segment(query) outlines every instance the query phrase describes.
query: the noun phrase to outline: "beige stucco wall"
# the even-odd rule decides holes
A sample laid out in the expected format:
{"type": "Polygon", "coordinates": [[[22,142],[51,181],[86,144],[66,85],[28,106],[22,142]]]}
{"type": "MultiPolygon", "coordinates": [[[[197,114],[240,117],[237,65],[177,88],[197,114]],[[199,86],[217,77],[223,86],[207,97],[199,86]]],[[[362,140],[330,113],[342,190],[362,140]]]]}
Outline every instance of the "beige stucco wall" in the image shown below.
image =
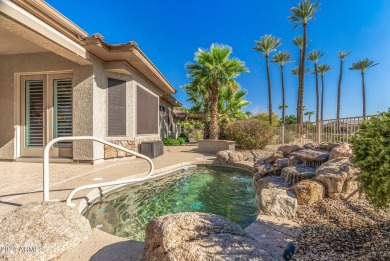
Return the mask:
{"type": "MultiPolygon", "coordinates": [[[[137,86],[141,86],[160,97],[164,94],[155,86],[136,71],[131,69],[132,76],[104,71],[103,62],[93,57],[89,58],[93,65],[79,65],[53,53],[38,53],[34,54],[24,54],[0,56],[0,159],[14,160],[17,155],[16,133],[18,105],[20,106],[17,100],[17,88],[21,88],[16,82],[20,75],[27,74],[71,71],[73,75],[73,136],[95,136],[109,140],[131,140],[138,144],[143,140],[151,140],[160,139],[160,132],[152,135],[137,135],[136,131],[137,103],[136,96],[137,86]],[[126,113],[127,129],[125,137],[107,137],[107,86],[109,77],[126,81],[126,113]]],[[[94,161],[104,158],[104,145],[87,141],[78,141],[73,144],[73,160],[78,161],[94,161]]],[[[172,106],[159,98],[161,104],[167,108],[172,106]]]]}
{"type": "MultiPolygon", "coordinates": [[[[17,100],[17,90],[20,86],[15,85],[20,74],[27,74],[51,72],[61,72],[65,70],[69,70],[73,71],[73,82],[74,86],[73,93],[73,131],[74,135],[93,135],[93,120],[92,115],[93,107],[93,103],[89,102],[93,96],[93,67],[89,65],[81,66],[53,53],[37,53],[35,54],[21,54],[0,56],[0,133],[0,159],[7,159],[11,160],[15,158],[17,147],[16,141],[17,115],[19,104],[17,100]]],[[[73,151],[75,160],[93,160],[92,142],[75,142],[73,151]]]]}

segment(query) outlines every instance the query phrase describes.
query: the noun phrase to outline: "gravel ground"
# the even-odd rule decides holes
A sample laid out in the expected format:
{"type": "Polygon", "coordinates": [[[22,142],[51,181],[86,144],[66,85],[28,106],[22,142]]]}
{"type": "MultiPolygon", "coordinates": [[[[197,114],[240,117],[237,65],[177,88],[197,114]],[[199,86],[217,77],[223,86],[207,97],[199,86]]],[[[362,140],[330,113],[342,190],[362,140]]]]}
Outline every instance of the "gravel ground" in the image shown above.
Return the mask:
{"type": "Polygon", "coordinates": [[[312,206],[299,206],[296,221],[302,225],[302,229],[295,241],[296,251],[292,260],[390,260],[390,209],[384,210],[375,209],[368,204],[365,200],[361,200],[352,202],[346,202],[339,200],[324,199],[323,201],[312,206]]]}

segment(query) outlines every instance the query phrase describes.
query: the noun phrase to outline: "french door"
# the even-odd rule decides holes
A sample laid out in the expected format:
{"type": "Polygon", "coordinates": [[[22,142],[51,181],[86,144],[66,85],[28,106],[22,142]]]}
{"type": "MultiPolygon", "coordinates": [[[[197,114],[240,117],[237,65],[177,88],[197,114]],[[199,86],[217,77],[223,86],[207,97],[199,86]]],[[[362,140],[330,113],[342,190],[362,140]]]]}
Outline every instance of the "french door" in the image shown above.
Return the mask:
{"type": "MultiPolygon", "coordinates": [[[[51,75],[44,75],[22,76],[21,79],[21,157],[42,157],[45,145],[51,140],[58,137],[71,136],[72,132],[72,75],[68,74],[55,74],[51,75]]],[[[72,142],[62,142],[54,145],[50,152],[50,156],[55,157],[72,157],[72,142]]]]}

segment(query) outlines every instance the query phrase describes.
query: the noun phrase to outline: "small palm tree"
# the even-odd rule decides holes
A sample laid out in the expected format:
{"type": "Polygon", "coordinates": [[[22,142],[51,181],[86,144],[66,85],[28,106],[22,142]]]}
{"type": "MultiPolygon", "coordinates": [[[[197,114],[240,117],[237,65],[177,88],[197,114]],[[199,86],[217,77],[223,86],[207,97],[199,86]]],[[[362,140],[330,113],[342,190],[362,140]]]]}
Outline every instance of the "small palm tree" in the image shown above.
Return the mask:
{"type": "Polygon", "coordinates": [[[324,84],[324,74],[332,69],[334,69],[330,66],[325,64],[318,66],[318,71],[321,76],[322,85],[321,102],[321,121],[323,121],[324,101],[324,89],[325,91],[324,84]]]}
{"type": "Polygon", "coordinates": [[[313,51],[308,54],[308,58],[306,58],[314,63],[314,71],[316,83],[316,122],[319,122],[319,103],[320,105],[319,99],[319,95],[318,76],[318,62],[320,58],[324,55],[324,53],[320,51],[313,51]]]}
{"type": "Polygon", "coordinates": [[[210,140],[218,140],[219,135],[218,120],[218,101],[220,89],[223,86],[227,86],[230,88],[238,88],[238,83],[234,80],[243,72],[248,72],[248,69],[245,67],[243,62],[235,58],[229,58],[233,51],[229,46],[212,44],[210,50],[206,50],[200,49],[195,55],[195,62],[190,62],[185,65],[188,71],[188,77],[193,78],[193,82],[199,82],[208,88],[209,98],[210,121],[209,128],[210,140]]]}
{"type": "Polygon", "coordinates": [[[278,63],[280,67],[281,72],[282,92],[282,123],[284,126],[285,122],[285,110],[286,106],[285,99],[285,95],[284,76],[284,65],[289,62],[293,62],[291,60],[291,55],[287,52],[280,52],[276,54],[275,54],[272,60],[273,63],[278,63]]]}
{"type": "Polygon", "coordinates": [[[341,96],[341,88],[343,72],[343,63],[344,59],[352,52],[344,52],[340,51],[342,52],[338,52],[338,56],[340,60],[340,69],[338,85],[337,104],[337,117],[336,115],[337,121],[337,130],[339,134],[341,132],[340,127],[340,114],[341,96]]]}
{"type": "Polygon", "coordinates": [[[303,114],[306,116],[308,116],[308,122],[311,123],[311,117],[314,113],[314,111],[308,111],[303,114]]]}
{"type": "Polygon", "coordinates": [[[269,122],[271,126],[272,124],[272,92],[270,75],[269,64],[269,56],[271,52],[276,51],[276,50],[281,44],[281,39],[271,35],[266,35],[261,37],[259,41],[256,41],[256,45],[252,48],[256,51],[260,52],[265,56],[266,60],[266,66],[268,85],[268,90],[269,110],[269,122]]]}
{"type": "Polygon", "coordinates": [[[353,63],[351,68],[348,69],[353,70],[357,70],[361,71],[362,81],[362,86],[363,104],[363,117],[367,116],[366,115],[366,104],[365,85],[365,76],[364,78],[365,72],[366,70],[375,66],[379,64],[380,63],[375,63],[375,62],[367,58],[353,63]]]}
{"type": "Polygon", "coordinates": [[[307,26],[309,21],[315,20],[315,16],[320,10],[319,8],[320,4],[317,0],[314,4],[309,0],[299,2],[298,7],[291,8],[290,11],[293,14],[289,17],[289,21],[296,23],[294,29],[301,25],[302,25],[303,29],[303,38],[301,59],[299,72],[299,86],[298,90],[299,94],[299,100],[300,104],[298,104],[298,124],[301,124],[303,121],[303,112],[301,109],[303,103],[304,95],[304,88],[305,66],[306,49],[307,41],[307,26]]]}

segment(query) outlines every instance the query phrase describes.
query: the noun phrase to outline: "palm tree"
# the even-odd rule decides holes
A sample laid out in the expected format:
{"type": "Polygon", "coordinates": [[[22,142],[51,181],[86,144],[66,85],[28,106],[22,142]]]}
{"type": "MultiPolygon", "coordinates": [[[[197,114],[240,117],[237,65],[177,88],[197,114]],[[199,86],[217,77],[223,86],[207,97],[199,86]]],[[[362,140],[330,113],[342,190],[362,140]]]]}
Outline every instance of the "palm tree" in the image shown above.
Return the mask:
{"type": "Polygon", "coordinates": [[[271,52],[276,51],[276,48],[280,46],[281,44],[281,39],[271,35],[266,35],[261,37],[259,41],[256,41],[256,45],[252,48],[257,51],[262,52],[262,55],[264,55],[266,59],[266,66],[268,85],[268,90],[269,110],[269,122],[271,126],[272,124],[272,92],[270,76],[269,63],[269,56],[271,52]]]}
{"type": "Polygon", "coordinates": [[[318,76],[318,62],[320,58],[324,55],[324,53],[320,51],[313,51],[308,54],[308,58],[306,58],[314,63],[314,71],[316,83],[316,121],[318,124],[319,120],[319,95],[318,76]]]}
{"type": "Polygon", "coordinates": [[[321,120],[322,122],[324,118],[323,118],[324,100],[324,74],[332,69],[334,69],[330,66],[325,64],[318,66],[318,72],[320,73],[321,77],[322,84],[321,101],[321,120]]]}
{"type": "Polygon", "coordinates": [[[239,76],[241,72],[247,72],[248,70],[244,65],[244,63],[238,59],[234,58],[230,58],[232,51],[231,46],[212,44],[210,50],[206,50],[200,49],[195,55],[195,62],[190,62],[185,65],[188,71],[188,77],[192,77],[194,82],[200,82],[209,89],[209,98],[210,120],[209,129],[210,127],[210,140],[218,140],[219,133],[218,122],[218,108],[219,88],[222,86],[226,86],[233,89],[238,87],[237,83],[234,79],[239,76]]]}
{"type": "MultiPolygon", "coordinates": [[[[291,74],[298,77],[299,79],[299,66],[295,66],[297,67],[293,67],[295,68],[291,70],[291,74]]],[[[298,95],[297,108],[296,106],[297,114],[297,120],[298,118],[298,107],[303,107],[301,106],[300,105],[299,97],[298,95]]],[[[305,74],[310,72],[309,68],[305,68],[305,74]]]]}
{"type": "Polygon", "coordinates": [[[304,96],[304,79],[306,50],[307,40],[307,26],[309,21],[315,20],[315,14],[319,12],[319,6],[320,4],[318,0],[314,3],[311,3],[310,0],[306,0],[299,3],[298,7],[294,7],[289,10],[293,15],[289,17],[289,21],[296,23],[294,29],[301,25],[302,25],[303,29],[303,35],[302,52],[301,56],[302,62],[300,62],[299,73],[298,104],[298,124],[301,124],[303,121],[303,113],[302,108],[304,96]]]}
{"type": "Polygon", "coordinates": [[[362,87],[363,105],[363,117],[367,116],[366,115],[366,104],[365,85],[365,81],[364,77],[365,73],[366,70],[375,66],[379,64],[380,63],[375,63],[375,62],[366,58],[367,59],[360,60],[354,63],[353,63],[351,68],[348,69],[353,70],[359,70],[361,71],[362,81],[362,87]]]}
{"type": "Polygon", "coordinates": [[[314,113],[314,111],[308,111],[303,114],[306,116],[308,116],[308,122],[311,123],[311,117],[314,113]]]}
{"type": "Polygon", "coordinates": [[[338,56],[340,60],[340,71],[338,85],[337,104],[337,117],[336,115],[337,121],[337,132],[339,133],[341,132],[340,127],[340,113],[341,95],[341,88],[343,72],[343,63],[344,59],[352,52],[344,52],[340,51],[342,52],[338,52],[338,56]]]}
{"type": "Polygon", "coordinates": [[[280,52],[276,54],[275,54],[271,62],[279,64],[281,72],[282,92],[282,123],[284,126],[285,122],[285,110],[286,106],[285,99],[285,95],[284,76],[284,67],[285,63],[289,62],[293,62],[291,60],[291,55],[287,52],[280,52]]]}

